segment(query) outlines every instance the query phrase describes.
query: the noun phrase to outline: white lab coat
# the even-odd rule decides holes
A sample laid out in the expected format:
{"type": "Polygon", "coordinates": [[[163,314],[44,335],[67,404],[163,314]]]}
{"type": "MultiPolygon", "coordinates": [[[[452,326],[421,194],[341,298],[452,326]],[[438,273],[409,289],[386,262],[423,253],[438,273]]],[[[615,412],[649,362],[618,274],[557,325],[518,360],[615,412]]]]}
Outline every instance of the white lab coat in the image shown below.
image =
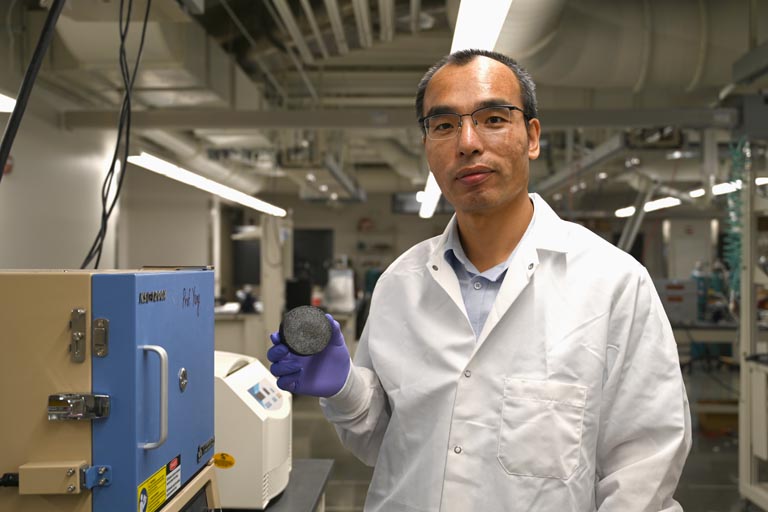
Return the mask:
{"type": "Polygon", "coordinates": [[[466,313],[456,275],[443,256],[447,233],[416,245],[395,261],[379,279],[373,295],[370,315],[345,386],[335,397],[320,400],[325,414],[335,425],[344,445],[375,468],[365,511],[488,511],[600,512],[681,511],[673,497],[691,442],[690,414],[672,331],[647,271],[634,259],[581,226],[561,220],[539,196],[532,194],[537,217],[532,231],[516,251],[480,337],[475,336],[466,313]]]}

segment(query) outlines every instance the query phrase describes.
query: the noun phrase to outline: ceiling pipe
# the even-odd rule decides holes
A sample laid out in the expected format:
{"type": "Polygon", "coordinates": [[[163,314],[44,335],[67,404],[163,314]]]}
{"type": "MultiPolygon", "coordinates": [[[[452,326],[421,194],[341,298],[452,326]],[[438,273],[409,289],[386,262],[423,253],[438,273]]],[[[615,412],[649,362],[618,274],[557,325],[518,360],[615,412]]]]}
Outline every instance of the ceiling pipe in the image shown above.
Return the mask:
{"type": "Polygon", "coordinates": [[[338,5],[337,0],[324,0],[327,13],[331,26],[332,31],[334,36],[339,54],[343,55],[349,52],[349,48],[346,39],[340,12],[338,5]]]}
{"type": "Polygon", "coordinates": [[[367,0],[353,0],[352,2],[360,44],[364,48],[370,48],[373,44],[373,37],[370,16],[370,8],[367,0]]]}
{"type": "MultiPolygon", "coordinates": [[[[295,54],[292,48],[286,45],[285,50],[287,54],[297,70],[307,90],[314,101],[317,102],[319,97],[314,86],[305,71],[301,62],[295,54]]],[[[271,3],[268,2],[264,4],[280,29],[283,33],[287,33],[287,30],[275,9],[271,3]]]]}
{"type": "Polygon", "coordinates": [[[364,189],[359,186],[354,179],[344,172],[339,161],[330,154],[326,152],[323,162],[325,168],[330,172],[340,185],[348,194],[350,199],[362,202],[367,201],[367,195],[364,189]]]}
{"type": "Polygon", "coordinates": [[[531,186],[541,196],[547,196],[564,189],[571,185],[574,179],[587,180],[598,172],[600,164],[616,156],[627,148],[626,137],[625,133],[617,133],[598,146],[583,158],[576,160],[555,174],[531,186]]]}
{"type": "MultiPolygon", "coordinates": [[[[227,0],[221,0],[222,5],[227,12],[233,22],[252,48],[257,47],[256,42],[229,5],[227,0]]],[[[288,98],[284,90],[274,76],[259,57],[257,56],[255,60],[259,68],[284,101],[288,98]]]]}
{"type": "Polygon", "coordinates": [[[425,185],[428,173],[427,166],[421,157],[412,154],[396,141],[388,138],[376,138],[370,140],[367,145],[378,152],[379,156],[400,176],[409,180],[412,185],[425,185]]]}
{"type": "Polygon", "coordinates": [[[625,224],[617,244],[618,248],[626,252],[630,251],[634,242],[645,215],[644,205],[653,197],[657,184],[649,179],[644,179],[642,184],[639,188],[634,207],[635,211],[625,224]]]}
{"type": "Polygon", "coordinates": [[[379,10],[380,34],[379,34],[381,42],[388,42],[393,41],[395,29],[395,17],[394,0],[378,0],[379,10]]]}
{"type": "MultiPolygon", "coordinates": [[[[272,0],[272,5],[277,12],[282,23],[281,27],[285,29],[290,35],[303,61],[310,64],[314,63],[314,58],[299,28],[295,18],[290,8],[285,0],[272,0]]],[[[275,13],[271,9],[270,13],[275,13]]]]}
{"type": "MultiPolygon", "coordinates": [[[[411,0],[410,5],[410,24],[411,32],[415,34],[419,31],[420,27],[419,24],[419,20],[421,12],[421,0],[411,0]]],[[[458,8],[457,11],[458,14],[458,8]]]]}
{"type": "Polygon", "coordinates": [[[311,28],[314,37],[318,45],[321,54],[324,59],[329,58],[329,54],[323,38],[320,32],[312,7],[309,2],[309,0],[301,0],[301,4],[311,28]]]}

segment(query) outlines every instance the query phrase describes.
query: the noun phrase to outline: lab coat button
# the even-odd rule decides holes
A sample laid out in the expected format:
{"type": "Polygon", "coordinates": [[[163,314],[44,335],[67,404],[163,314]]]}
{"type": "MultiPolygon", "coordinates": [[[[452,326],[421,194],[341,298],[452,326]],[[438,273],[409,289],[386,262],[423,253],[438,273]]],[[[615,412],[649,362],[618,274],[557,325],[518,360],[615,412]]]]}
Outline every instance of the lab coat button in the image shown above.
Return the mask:
{"type": "Polygon", "coordinates": [[[480,290],[482,287],[482,283],[478,282],[475,282],[473,286],[475,290],[480,290]]]}
{"type": "Polygon", "coordinates": [[[471,377],[471,371],[469,370],[465,370],[464,372],[464,376],[468,378],[471,377]]]}
{"type": "Polygon", "coordinates": [[[534,266],[533,262],[532,264],[531,262],[528,267],[528,270],[532,270],[534,266]]]}
{"type": "Polygon", "coordinates": [[[454,451],[456,454],[460,454],[462,452],[462,448],[458,445],[454,447],[454,451]]]}
{"type": "Polygon", "coordinates": [[[436,271],[437,269],[438,271],[438,267],[436,265],[432,265],[432,269],[436,271]]]}

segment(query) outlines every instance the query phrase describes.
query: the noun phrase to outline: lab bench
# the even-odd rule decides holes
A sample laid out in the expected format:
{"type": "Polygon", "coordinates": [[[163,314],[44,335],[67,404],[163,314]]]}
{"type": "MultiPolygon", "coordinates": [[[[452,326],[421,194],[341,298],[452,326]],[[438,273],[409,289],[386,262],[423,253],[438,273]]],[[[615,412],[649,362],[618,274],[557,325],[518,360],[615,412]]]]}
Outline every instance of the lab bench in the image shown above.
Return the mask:
{"type": "MultiPolygon", "coordinates": [[[[265,509],[265,512],[325,512],[325,490],[334,462],[330,459],[293,459],[292,469],[288,485],[283,493],[265,509]]],[[[239,508],[237,512],[248,512],[239,508]]],[[[223,512],[228,512],[230,509],[223,509],[223,512]]]]}

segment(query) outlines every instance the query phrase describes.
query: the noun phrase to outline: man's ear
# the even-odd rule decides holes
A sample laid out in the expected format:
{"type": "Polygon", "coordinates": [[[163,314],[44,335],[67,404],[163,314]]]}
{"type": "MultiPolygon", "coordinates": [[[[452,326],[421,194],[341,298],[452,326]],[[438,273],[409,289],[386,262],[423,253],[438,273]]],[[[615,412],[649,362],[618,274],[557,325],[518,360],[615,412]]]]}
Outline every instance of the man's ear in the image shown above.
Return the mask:
{"type": "Polygon", "coordinates": [[[529,120],[527,128],[528,138],[528,155],[530,160],[533,160],[537,159],[540,153],[540,140],[541,128],[539,120],[534,118],[529,120]]]}

